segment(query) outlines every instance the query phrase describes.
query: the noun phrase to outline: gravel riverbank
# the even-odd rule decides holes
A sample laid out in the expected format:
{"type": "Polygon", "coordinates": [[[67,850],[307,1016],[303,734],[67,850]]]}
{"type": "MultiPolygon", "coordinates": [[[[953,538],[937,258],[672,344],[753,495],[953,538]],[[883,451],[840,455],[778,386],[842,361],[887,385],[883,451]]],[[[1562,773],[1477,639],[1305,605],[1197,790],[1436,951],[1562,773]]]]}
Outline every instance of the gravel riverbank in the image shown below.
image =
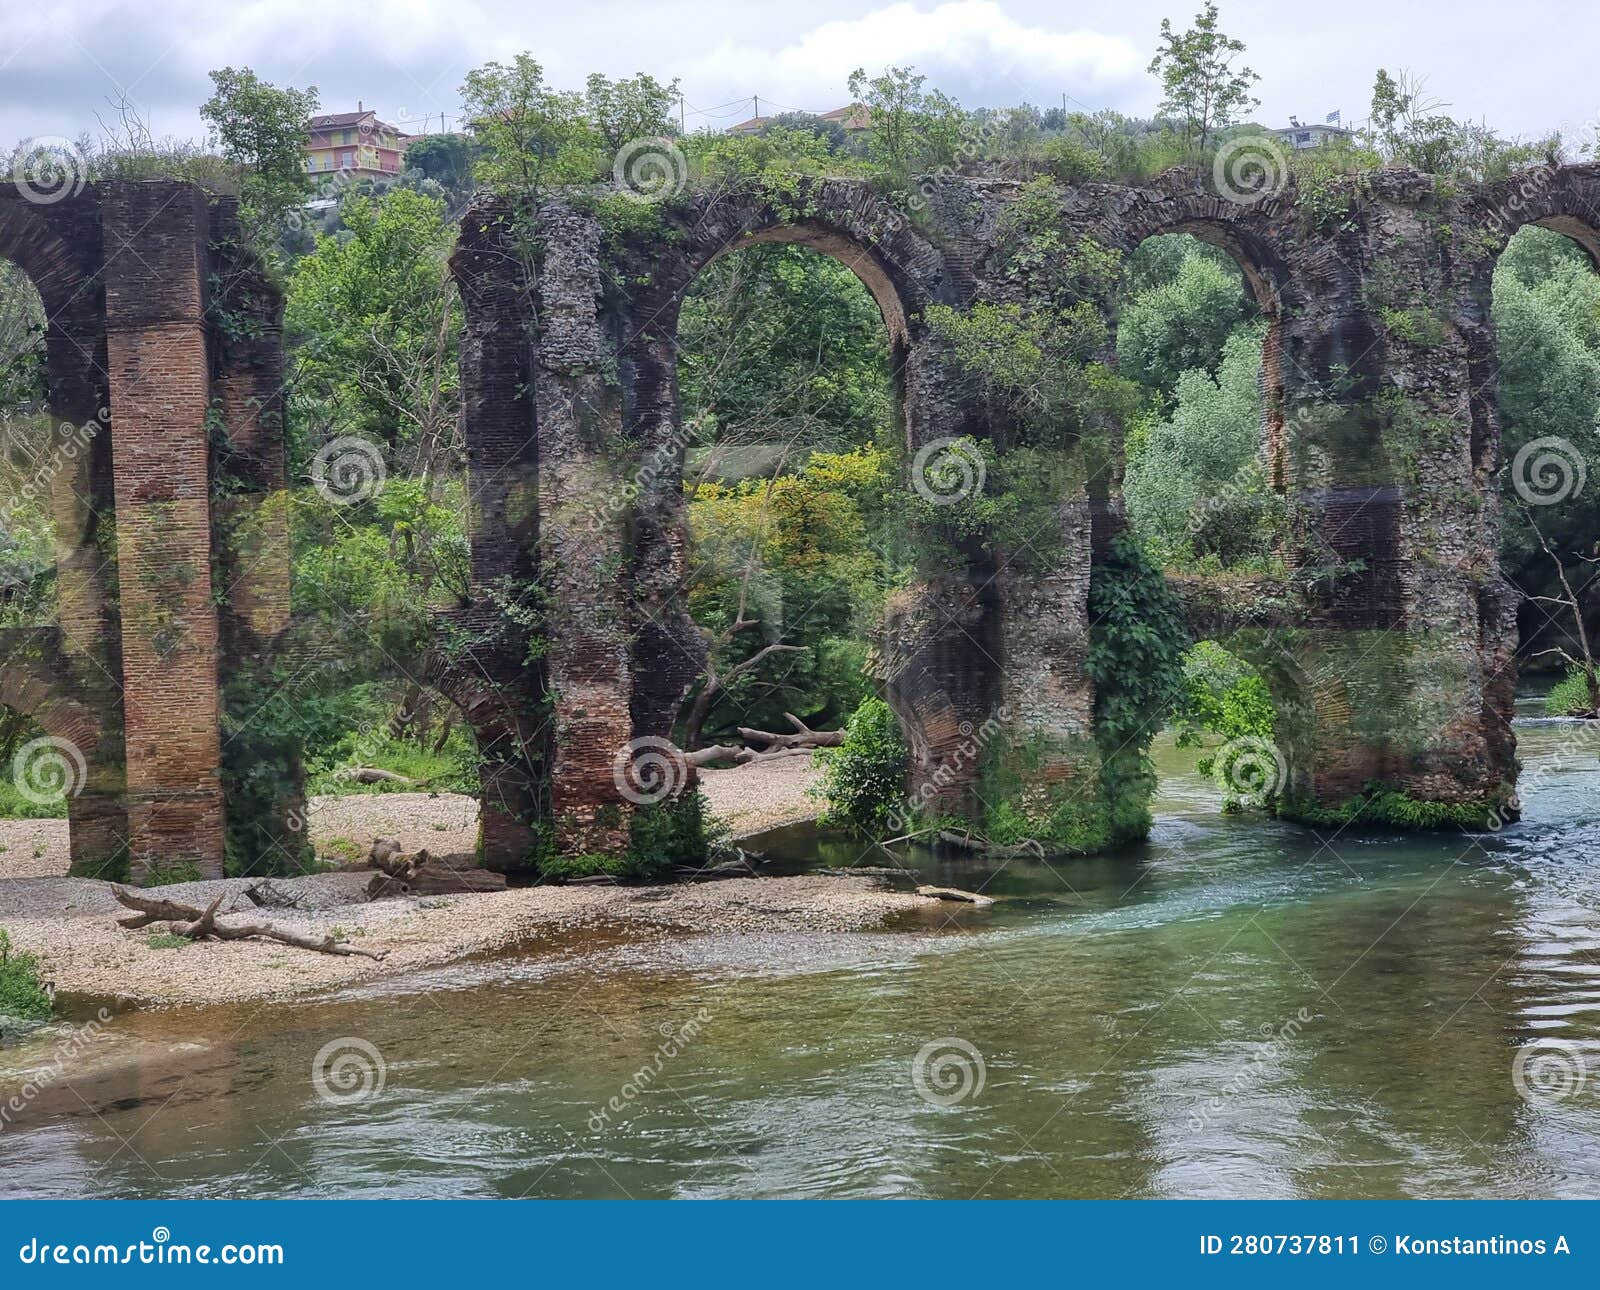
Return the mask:
{"type": "MultiPolygon", "coordinates": [[[[115,920],[128,912],[115,902],[109,883],[67,877],[66,821],[0,821],[0,921],[18,949],[39,954],[46,977],[62,992],[118,997],[145,1004],[211,1003],[296,996],[369,978],[404,973],[588,925],[613,927],[626,937],[722,934],[835,933],[873,929],[898,912],[929,909],[934,901],[889,889],[872,879],[813,876],[741,879],[658,888],[536,887],[476,895],[365,901],[370,871],[350,870],[276,881],[300,902],[297,909],[260,911],[242,895],[251,880],[235,879],[171,885],[160,890],[174,901],[203,907],[223,894],[223,913],[319,935],[337,928],[356,946],[389,951],[385,960],[329,956],[266,942],[203,943],[161,948],[148,932],[121,929],[115,920]]],[[[365,852],[373,836],[397,836],[407,850],[426,848],[440,855],[472,851],[477,805],[472,798],[418,793],[313,799],[310,825],[320,855],[350,859],[365,852]]],[[[815,775],[805,757],[704,775],[711,806],[741,837],[814,817],[817,807],[803,792],[815,775]]]]}

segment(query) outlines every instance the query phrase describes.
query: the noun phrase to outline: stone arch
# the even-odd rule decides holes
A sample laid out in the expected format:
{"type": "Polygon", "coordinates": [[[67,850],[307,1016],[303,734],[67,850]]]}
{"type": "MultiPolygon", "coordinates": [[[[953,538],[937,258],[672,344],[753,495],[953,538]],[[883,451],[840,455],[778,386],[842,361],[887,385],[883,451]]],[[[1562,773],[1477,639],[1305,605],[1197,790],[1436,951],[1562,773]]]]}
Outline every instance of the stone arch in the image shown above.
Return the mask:
{"type": "MultiPolygon", "coordinates": [[[[1473,482],[1499,526],[1500,501],[1498,475],[1505,464],[1499,402],[1500,342],[1493,323],[1493,277],[1501,257],[1518,231],[1535,226],[1562,235],[1582,249],[1600,272],[1600,165],[1534,166],[1497,183],[1474,187],[1465,195],[1462,224],[1470,242],[1453,311],[1464,343],[1471,424],[1470,454],[1473,482]]],[[[1509,766],[1515,755],[1515,737],[1509,721],[1514,708],[1523,593],[1500,573],[1487,584],[1481,606],[1484,669],[1488,691],[1483,736],[1499,760],[1509,766]]],[[[1491,557],[1499,568],[1497,551],[1491,557]]]]}
{"type": "Polygon", "coordinates": [[[48,496],[54,522],[57,612],[53,625],[0,631],[0,702],[32,718],[49,738],[68,744],[83,761],[85,775],[67,799],[71,872],[81,876],[118,876],[125,871],[128,841],[119,656],[116,635],[116,574],[100,546],[113,513],[103,286],[98,271],[101,240],[97,193],[91,189],[48,203],[29,201],[19,187],[0,189],[0,255],[25,273],[39,294],[45,313],[46,410],[50,426],[48,496]]]}
{"type": "Polygon", "coordinates": [[[108,609],[116,590],[97,548],[97,528],[112,510],[109,404],[103,290],[96,269],[102,239],[92,190],[47,205],[30,202],[14,187],[0,191],[0,256],[19,267],[38,291],[46,317],[45,344],[54,468],[51,478],[51,503],[56,525],[59,619],[69,653],[104,652],[115,626],[108,609]]]}
{"type": "Polygon", "coordinates": [[[903,214],[858,180],[801,181],[792,197],[780,201],[759,193],[723,193],[673,212],[670,235],[654,244],[641,283],[632,291],[622,347],[632,395],[623,406],[623,437],[641,465],[639,489],[632,508],[632,559],[640,590],[641,611],[633,645],[631,718],[638,735],[667,737],[678,702],[704,666],[704,642],[677,595],[688,569],[686,518],[682,495],[683,440],[677,383],[676,327],[683,299],[700,273],[721,257],[761,243],[797,244],[833,258],[850,270],[877,303],[890,337],[892,369],[908,448],[939,436],[942,415],[919,353],[922,311],[930,304],[953,302],[957,295],[942,253],[918,233],[903,214]]]}
{"type": "Polygon", "coordinates": [[[1286,433],[1286,406],[1289,398],[1284,319],[1303,310],[1306,300],[1304,285],[1295,272],[1293,189],[1249,202],[1234,200],[1204,190],[1196,173],[1180,170],[1166,173],[1148,186],[1120,194],[1111,211],[1092,226],[1089,233],[1099,241],[1130,254],[1149,238],[1184,233],[1226,253],[1237,266],[1268,325],[1261,372],[1263,449],[1272,483],[1281,493],[1287,490],[1293,471],[1289,458],[1294,449],[1286,433]]]}

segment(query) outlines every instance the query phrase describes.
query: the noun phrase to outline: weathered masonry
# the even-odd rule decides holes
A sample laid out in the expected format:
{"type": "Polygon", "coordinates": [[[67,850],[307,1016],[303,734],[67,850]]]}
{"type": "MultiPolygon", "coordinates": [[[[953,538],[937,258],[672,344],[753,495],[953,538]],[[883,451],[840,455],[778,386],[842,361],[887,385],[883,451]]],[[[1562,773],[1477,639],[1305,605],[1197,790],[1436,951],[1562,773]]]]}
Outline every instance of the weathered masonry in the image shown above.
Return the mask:
{"type": "MultiPolygon", "coordinates": [[[[686,193],[619,235],[579,196],[542,208],[532,269],[508,206],[486,198],[465,218],[453,264],[467,309],[461,372],[471,502],[473,606],[450,615],[417,673],[460,705],[478,738],[483,773],[482,858],[492,868],[525,873],[539,848],[575,854],[625,847],[632,811],[618,762],[664,739],[704,647],[679,594],[688,568],[675,352],[678,305],[698,273],[718,256],[758,241],[798,241],[849,265],[880,304],[893,342],[909,466],[922,450],[996,429],[927,325],[927,310],[1009,300],[994,255],[1014,184],[950,179],[912,220],[858,181],[805,180],[790,191],[686,193]],[[541,650],[508,628],[507,605],[538,608],[541,650]]],[[[1291,802],[1315,811],[1378,782],[1426,802],[1506,804],[1514,788],[1515,595],[1497,569],[1499,448],[1489,296],[1495,257],[1522,224],[1551,227],[1600,257],[1600,169],[1536,169],[1506,184],[1456,191],[1415,172],[1378,172],[1312,204],[1292,186],[1255,200],[1219,197],[1205,177],[1174,171],[1145,187],[1085,186],[1056,192],[1058,232],[1124,253],[1155,234],[1190,232],[1236,259],[1269,320],[1261,450],[1274,486],[1295,505],[1294,578],[1279,586],[1179,580],[1194,627],[1250,655],[1272,684],[1291,802]]],[[[44,300],[56,456],[47,479],[57,523],[58,615],[53,625],[8,630],[0,647],[0,697],[83,760],[70,810],[74,871],[86,874],[192,863],[207,875],[302,847],[299,767],[292,739],[250,742],[252,703],[295,680],[287,534],[280,300],[243,250],[231,205],[174,182],[100,184],[50,205],[0,192],[0,253],[28,273],[44,300]],[[254,763],[279,762],[252,792],[223,791],[243,748],[254,763]]],[[[1048,567],[978,543],[924,562],[915,587],[897,599],[878,650],[885,686],[913,746],[912,796],[944,815],[972,807],[974,731],[996,730],[1074,748],[1094,739],[1095,692],[1085,671],[1091,580],[1121,521],[1119,443],[1085,458],[1055,504],[1048,567]]],[[[1068,759],[1042,773],[1068,780],[1083,770],[1068,759]]]]}

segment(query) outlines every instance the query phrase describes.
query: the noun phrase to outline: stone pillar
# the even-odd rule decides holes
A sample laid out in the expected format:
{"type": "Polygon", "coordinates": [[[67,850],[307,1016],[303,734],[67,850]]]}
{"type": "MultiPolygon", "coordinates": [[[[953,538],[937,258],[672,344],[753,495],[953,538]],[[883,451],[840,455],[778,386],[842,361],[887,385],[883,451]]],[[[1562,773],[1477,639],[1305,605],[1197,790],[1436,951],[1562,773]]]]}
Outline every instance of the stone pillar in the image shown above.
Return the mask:
{"type": "MultiPolygon", "coordinates": [[[[979,819],[983,810],[976,789],[984,746],[998,723],[1004,724],[1001,660],[1005,657],[1005,556],[974,543],[965,543],[953,565],[945,561],[942,542],[921,565],[917,580],[887,605],[880,667],[889,703],[899,717],[909,745],[908,802],[927,814],[979,819]]],[[[910,472],[926,467],[947,441],[964,436],[986,438],[989,430],[980,411],[967,406],[943,356],[929,339],[913,331],[904,362],[904,403],[910,472]]],[[[917,481],[908,473],[906,487],[911,498],[917,481]]]]}
{"type": "Polygon", "coordinates": [[[432,682],[461,707],[477,742],[481,788],[479,852],[484,867],[518,878],[535,872],[541,829],[548,821],[550,715],[546,709],[545,659],[531,656],[529,623],[543,614],[536,562],[538,534],[538,442],[535,428],[532,295],[507,206],[490,202],[467,215],[451,264],[462,293],[465,315],[460,351],[462,413],[467,462],[473,604],[447,617],[445,647],[434,649],[432,682]]]}
{"type": "Polygon", "coordinates": [[[218,627],[212,596],[210,490],[207,420],[209,393],[205,320],[206,212],[202,197],[192,186],[163,182],[107,184],[101,197],[105,245],[106,330],[110,381],[126,736],[131,872],[136,880],[157,865],[193,864],[207,877],[223,872],[223,807],[219,774],[218,627]]]}
{"type": "Polygon", "coordinates": [[[284,424],[284,362],[281,295],[243,245],[235,198],[214,200],[210,209],[210,276],[219,286],[212,304],[213,534],[217,558],[222,705],[221,762],[227,802],[227,846],[231,862],[243,872],[296,872],[311,858],[305,810],[305,776],[294,680],[304,670],[289,642],[292,544],[284,424]]]}
{"type": "Polygon", "coordinates": [[[594,218],[553,202],[540,210],[542,253],[536,291],[539,324],[535,386],[539,465],[538,517],[541,582],[546,605],[546,673],[555,704],[549,792],[554,847],[563,854],[622,853],[629,845],[632,808],[640,799],[657,800],[657,785],[640,778],[631,790],[636,745],[631,711],[633,626],[626,580],[627,508],[610,504],[625,484],[621,476],[622,411],[619,391],[601,375],[603,349],[600,328],[600,228],[594,218]]]}
{"type": "Polygon", "coordinates": [[[1484,495],[1495,486],[1474,460],[1470,350],[1452,316],[1452,288],[1441,246],[1448,216],[1433,210],[1433,185],[1427,177],[1384,172],[1362,226],[1299,268],[1324,287],[1282,325],[1289,493],[1301,514],[1297,558],[1312,590],[1305,628],[1275,633],[1281,658],[1267,670],[1277,689],[1295,799],[1319,808],[1335,807],[1371,785],[1458,810],[1456,818],[1485,818],[1511,794],[1510,741],[1486,739],[1486,706],[1496,703],[1496,684],[1484,665],[1502,649],[1506,610],[1498,602],[1497,510],[1484,495]]]}

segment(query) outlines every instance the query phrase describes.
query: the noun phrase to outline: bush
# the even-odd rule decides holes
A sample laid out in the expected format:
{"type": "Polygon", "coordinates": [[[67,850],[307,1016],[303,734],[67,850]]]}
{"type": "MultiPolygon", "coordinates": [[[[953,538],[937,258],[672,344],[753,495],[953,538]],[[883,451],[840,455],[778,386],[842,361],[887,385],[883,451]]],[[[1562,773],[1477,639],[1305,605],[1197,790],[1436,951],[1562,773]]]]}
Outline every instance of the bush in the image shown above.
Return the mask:
{"type": "Polygon", "coordinates": [[[896,716],[882,699],[870,697],[862,701],[847,723],[844,742],[839,748],[819,750],[815,758],[822,768],[821,782],[810,792],[828,803],[821,822],[869,832],[883,827],[904,798],[908,753],[896,716]]]}
{"type": "Polygon", "coordinates": [[[48,1020],[52,1014],[53,1005],[39,978],[37,959],[33,954],[12,952],[9,935],[0,928],[0,1014],[29,1020],[48,1020]]]}
{"type": "Polygon", "coordinates": [[[1591,699],[1587,678],[1580,668],[1573,667],[1562,680],[1554,686],[1545,699],[1545,710],[1547,715],[1557,717],[1593,717],[1597,715],[1591,699]]]}
{"type": "Polygon", "coordinates": [[[724,842],[727,827],[711,815],[702,792],[685,793],[672,801],[641,806],[633,814],[630,827],[630,845],[624,854],[588,853],[574,856],[545,853],[538,860],[539,875],[548,882],[558,883],[599,875],[608,875],[622,882],[659,883],[671,880],[678,868],[697,868],[705,865],[711,853],[724,842]]]}

